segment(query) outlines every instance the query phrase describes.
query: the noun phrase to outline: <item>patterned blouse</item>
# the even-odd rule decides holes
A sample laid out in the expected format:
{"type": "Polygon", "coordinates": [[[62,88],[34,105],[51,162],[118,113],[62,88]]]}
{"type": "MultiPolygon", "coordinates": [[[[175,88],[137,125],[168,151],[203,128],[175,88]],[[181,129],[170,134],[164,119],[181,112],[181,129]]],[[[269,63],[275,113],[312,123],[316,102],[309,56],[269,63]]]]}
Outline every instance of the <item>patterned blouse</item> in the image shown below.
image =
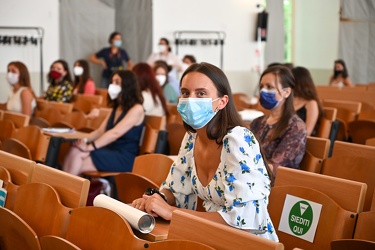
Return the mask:
{"type": "Polygon", "coordinates": [[[303,158],[306,148],[306,139],[307,133],[305,124],[296,114],[291,117],[287,128],[279,137],[272,141],[270,141],[270,131],[272,130],[273,126],[266,123],[268,116],[263,116],[256,119],[250,124],[250,129],[256,136],[260,142],[265,156],[269,163],[273,165],[275,174],[278,167],[282,166],[299,169],[299,165],[303,158]]]}
{"type": "Polygon", "coordinates": [[[203,206],[207,212],[218,212],[226,222],[228,224],[234,227],[242,229],[253,229],[265,231],[259,236],[275,241],[279,241],[277,236],[267,210],[268,201],[268,197],[270,193],[270,181],[260,152],[258,143],[252,133],[246,128],[237,126],[228,132],[223,141],[223,147],[221,153],[221,161],[212,180],[205,187],[200,183],[195,164],[194,153],[194,147],[196,138],[196,134],[186,134],[182,142],[179,154],[177,160],[173,164],[167,179],[162,185],[161,189],[168,189],[174,194],[177,207],[195,210],[198,196],[203,200],[203,206]]]}
{"type": "Polygon", "coordinates": [[[70,102],[73,96],[73,86],[70,82],[66,81],[55,84],[50,84],[45,94],[45,99],[49,101],[62,102],[70,102]]]}

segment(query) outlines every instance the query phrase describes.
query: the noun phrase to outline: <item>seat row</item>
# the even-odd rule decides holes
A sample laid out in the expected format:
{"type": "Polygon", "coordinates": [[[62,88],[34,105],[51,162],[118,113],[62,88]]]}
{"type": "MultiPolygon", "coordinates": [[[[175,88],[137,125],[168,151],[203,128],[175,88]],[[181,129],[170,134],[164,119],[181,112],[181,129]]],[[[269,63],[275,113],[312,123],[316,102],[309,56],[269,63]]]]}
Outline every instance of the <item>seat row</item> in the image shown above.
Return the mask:
{"type": "Polygon", "coordinates": [[[367,189],[366,198],[364,206],[364,211],[375,210],[375,195],[374,191],[375,187],[375,147],[371,146],[352,143],[339,141],[335,141],[332,148],[332,153],[331,157],[328,157],[328,152],[330,148],[330,141],[327,139],[312,137],[308,137],[307,140],[306,153],[300,165],[301,169],[310,172],[318,173],[331,176],[362,182],[367,184],[367,189]]]}

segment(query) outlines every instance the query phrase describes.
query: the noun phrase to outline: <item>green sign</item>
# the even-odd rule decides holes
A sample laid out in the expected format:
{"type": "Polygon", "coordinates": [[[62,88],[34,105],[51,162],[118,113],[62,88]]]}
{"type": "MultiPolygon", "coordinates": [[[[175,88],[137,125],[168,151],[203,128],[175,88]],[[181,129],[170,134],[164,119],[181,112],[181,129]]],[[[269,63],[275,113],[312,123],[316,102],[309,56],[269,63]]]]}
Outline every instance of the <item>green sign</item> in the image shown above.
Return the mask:
{"type": "Polygon", "coordinates": [[[295,203],[291,209],[289,215],[288,220],[290,229],[295,235],[300,236],[306,234],[309,230],[312,224],[313,220],[313,211],[312,207],[308,202],[304,201],[300,201],[296,203],[295,203]]]}

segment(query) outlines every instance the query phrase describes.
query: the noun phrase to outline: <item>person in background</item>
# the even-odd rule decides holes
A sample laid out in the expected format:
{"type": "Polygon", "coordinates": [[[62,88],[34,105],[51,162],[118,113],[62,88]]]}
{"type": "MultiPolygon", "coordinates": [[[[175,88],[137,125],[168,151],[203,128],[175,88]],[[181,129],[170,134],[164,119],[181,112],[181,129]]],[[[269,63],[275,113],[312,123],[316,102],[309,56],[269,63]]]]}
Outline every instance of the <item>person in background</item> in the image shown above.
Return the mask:
{"type": "Polygon", "coordinates": [[[12,89],[9,91],[8,98],[6,105],[7,110],[28,115],[31,116],[36,106],[36,97],[34,92],[31,87],[30,78],[29,72],[26,66],[21,62],[17,61],[13,61],[8,64],[7,69],[7,73],[6,78],[12,89]]]}
{"type": "Polygon", "coordinates": [[[169,69],[167,64],[163,61],[160,60],[155,62],[154,67],[154,71],[157,79],[161,87],[162,87],[164,96],[166,100],[170,103],[177,103],[177,94],[173,88],[168,82],[168,75],[169,69]]]}
{"type": "Polygon", "coordinates": [[[151,66],[146,63],[138,63],[133,67],[133,71],[137,76],[140,87],[142,94],[144,100],[143,105],[146,115],[163,116],[167,115],[168,112],[165,98],[163,94],[162,88],[156,78],[151,66]]]}
{"type": "Polygon", "coordinates": [[[110,78],[113,73],[119,70],[124,69],[124,61],[127,65],[127,69],[131,70],[133,66],[133,63],[130,58],[128,54],[125,50],[121,48],[122,44],[122,35],[118,32],[114,32],[110,34],[108,41],[111,47],[104,48],[99,51],[95,54],[91,55],[89,59],[92,62],[101,65],[103,69],[101,87],[106,88],[108,87],[110,78]]]}
{"type": "Polygon", "coordinates": [[[50,84],[47,90],[44,95],[44,99],[49,101],[62,102],[71,102],[73,95],[73,85],[68,65],[66,61],[61,59],[52,63],[48,77],[48,81],[50,84]]]}
{"type": "Polygon", "coordinates": [[[267,210],[268,198],[271,189],[269,171],[261,156],[260,145],[250,130],[245,127],[235,107],[228,80],[223,72],[215,66],[207,63],[192,64],[184,73],[181,80],[181,98],[179,99],[178,110],[184,122],[184,126],[187,131],[181,145],[178,158],[173,164],[166,180],[162,185],[159,194],[147,195],[133,201],[132,205],[136,208],[144,211],[156,217],[161,217],[167,220],[171,219],[173,211],[177,209],[183,209],[196,210],[197,197],[203,199],[203,206],[207,212],[191,212],[207,219],[241,229],[250,233],[256,230],[260,236],[271,240],[279,241],[267,210]]]}
{"type": "Polygon", "coordinates": [[[292,71],[295,80],[294,97],[294,107],[298,116],[306,123],[307,136],[314,135],[317,131],[317,127],[319,119],[323,114],[323,109],[319,99],[317,93],[314,83],[309,70],[303,67],[296,67],[292,69],[292,71]]]}
{"type": "Polygon", "coordinates": [[[108,90],[109,96],[113,103],[113,108],[111,114],[101,125],[98,129],[90,133],[88,138],[78,140],[74,142],[64,162],[63,170],[74,175],[78,175],[86,171],[102,171],[131,172],[135,158],[138,154],[138,150],[144,123],[145,116],[142,105],[143,99],[134,72],[127,70],[121,70],[113,74],[108,90]]]}
{"type": "Polygon", "coordinates": [[[344,86],[348,87],[352,87],[354,86],[353,83],[352,83],[347,70],[345,62],[343,60],[339,59],[334,62],[334,70],[333,74],[330,78],[329,85],[331,86],[340,87],[344,87],[344,86]]]}
{"type": "Polygon", "coordinates": [[[167,38],[161,38],[159,41],[158,49],[158,53],[153,53],[148,57],[147,62],[151,67],[153,67],[155,62],[159,60],[162,60],[166,62],[171,68],[169,72],[169,82],[175,90],[177,94],[178,92],[179,94],[179,80],[178,73],[183,71],[184,69],[182,61],[172,52],[169,41],[167,38]]]}
{"type": "Polygon", "coordinates": [[[183,58],[183,67],[185,71],[187,68],[188,67],[192,64],[197,62],[195,57],[192,55],[185,55],[183,58]]]}
{"type": "Polygon", "coordinates": [[[89,65],[87,61],[82,59],[78,60],[74,63],[74,65],[73,72],[75,77],[74,80],[74,84],[75,84],[73,92],[75,94],[89,94],[94,95],[96,89],[94,81],[92,80],[90,76],[89,65]]]}
{"type": "Polygon", "coordinates": [[[273,66],[266,69],[261,75],[259,84],[260,92],[260,96],[259,100],[262,107],[271,111],[269,115],[262,116],[252,121],[250,125],[250,129],[256,136],[261,145],[267,161],[271,164],[275,175],[279,166],[294,168],[298,169],[305,153],[307,132],[305,123],[301,120],[295,112],[293,101],[293,90],[295,87],[295,80],[290,70],[284,66],[273,66]]]}

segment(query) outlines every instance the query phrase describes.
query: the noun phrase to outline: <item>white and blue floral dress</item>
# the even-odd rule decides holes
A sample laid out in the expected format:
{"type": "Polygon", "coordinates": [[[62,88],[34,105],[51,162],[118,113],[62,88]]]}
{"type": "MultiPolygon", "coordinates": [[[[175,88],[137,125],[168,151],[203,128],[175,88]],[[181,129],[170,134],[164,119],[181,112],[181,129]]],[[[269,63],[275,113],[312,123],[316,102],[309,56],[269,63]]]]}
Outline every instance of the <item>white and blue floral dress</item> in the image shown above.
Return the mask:
{"type": "Polygon", "coordinates": [[[201,184],[197,175],[194,156],[194,147],[196,134],[186,134],[182,142],[178,157],[172,166],[166,181],[162,184],[161,189],[169,189],[174,195],[176,199],[176,205],[181,208],[196,210],[197,196],[204,200],[203,205],[207,212],[218,212],[226,222],[228,224],[234,227],[242,229],[251,229],[266,230],[265,234],[259,234],[260,236],[274,241],[279,241],[277,236],[267,210],[268,201],[268,197],[270,193],[270,180],[260,152],[259,145],[252,132],[244,127],[237,126],[229,131],[223,140],[223,146],[219,165],[213,178],[206,187],[201,184]]]}

